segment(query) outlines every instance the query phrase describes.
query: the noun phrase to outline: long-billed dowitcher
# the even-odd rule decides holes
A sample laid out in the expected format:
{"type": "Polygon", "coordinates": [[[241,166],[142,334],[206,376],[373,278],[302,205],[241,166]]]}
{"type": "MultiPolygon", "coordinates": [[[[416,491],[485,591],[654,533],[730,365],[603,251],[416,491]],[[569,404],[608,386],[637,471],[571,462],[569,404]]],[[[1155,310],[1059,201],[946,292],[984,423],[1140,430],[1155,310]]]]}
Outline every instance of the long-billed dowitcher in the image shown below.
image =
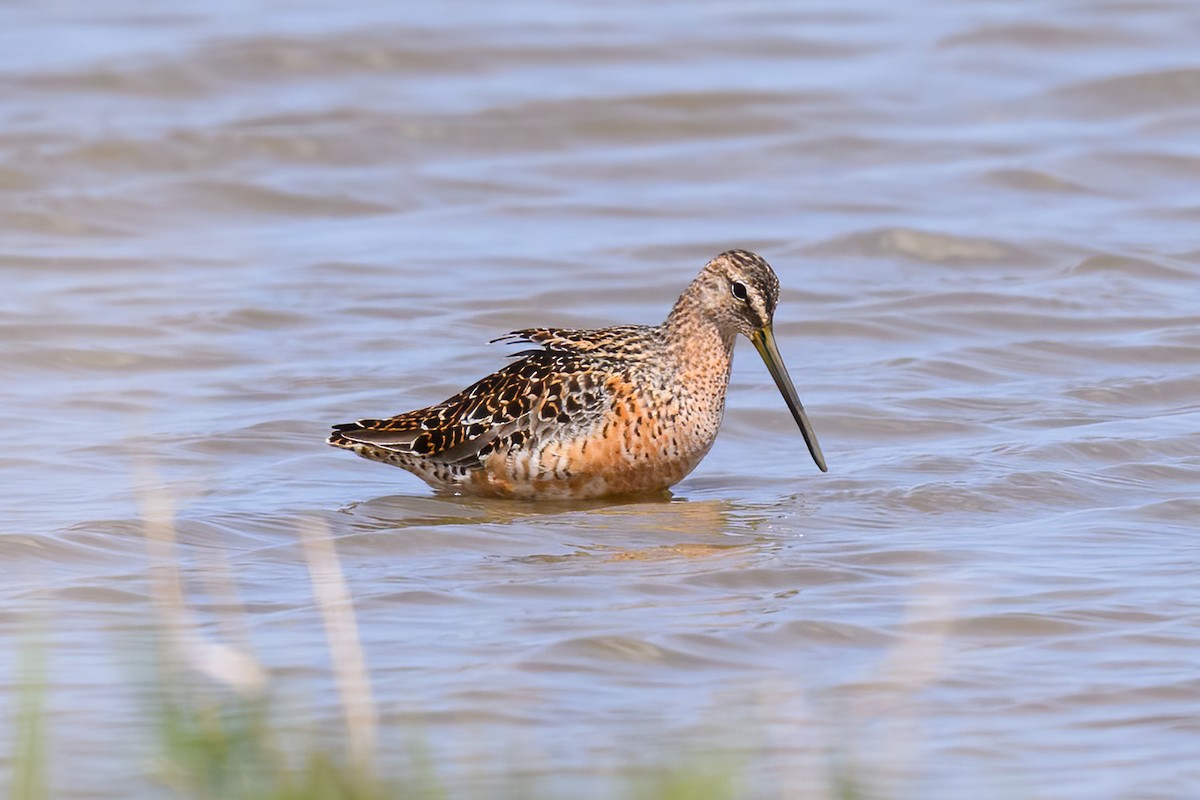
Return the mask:
{"type": "Polygon", "coordinates": [[[783,396],[820,471],[827,469],[819,444],[777,348],[771,326],[780,288],[777,276],[764,258],[744,250],[729,250],[710,261],[680,297],[663,324],[620,326],[590,330],[542,328],[519,330],[493,341],[536,343],[541,348],[516,352],[517,360],[439,404],[384,419],[366,419],[334,426],[329,443],[370,459],[401,467],[439,489],[462,493],[524,498],[587,498],[666,489],[684,478],[710,450],[722,420],[736,334],[743,334],[753,342],[783,396]]]}

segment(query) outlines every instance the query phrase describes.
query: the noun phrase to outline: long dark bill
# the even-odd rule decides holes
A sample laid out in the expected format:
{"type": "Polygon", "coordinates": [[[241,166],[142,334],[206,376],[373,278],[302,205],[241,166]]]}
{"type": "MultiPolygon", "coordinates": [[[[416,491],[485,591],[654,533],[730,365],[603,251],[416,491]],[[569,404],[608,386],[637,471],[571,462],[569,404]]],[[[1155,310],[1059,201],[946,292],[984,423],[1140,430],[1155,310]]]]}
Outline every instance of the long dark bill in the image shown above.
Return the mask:
{"type": "Polygon", "coordinates": [[[824,457],[812,426],[802,405],[775,343],[772,327],[769,325],[756,331],[750,338],[767,367],[800,429],[805,442],[818,468],[824,473],[828,470],[824,457]]]}

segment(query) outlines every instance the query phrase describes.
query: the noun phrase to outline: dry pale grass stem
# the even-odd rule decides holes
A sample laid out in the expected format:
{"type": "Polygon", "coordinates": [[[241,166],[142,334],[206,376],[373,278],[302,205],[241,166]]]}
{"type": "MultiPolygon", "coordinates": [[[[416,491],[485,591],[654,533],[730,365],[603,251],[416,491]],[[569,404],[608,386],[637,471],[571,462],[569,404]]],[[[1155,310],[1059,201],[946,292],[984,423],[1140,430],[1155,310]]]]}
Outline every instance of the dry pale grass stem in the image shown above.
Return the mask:
{"type": "Polygon", "coordinates": [[[146,542],[151,595],[165,634],[163,668],[167,670],[168,684],[179,685],[178,675],[172,674],[181,667],[188,667],[230,688],[244,696],[259,696],[264,692],[269,678],[262,665],[246,651],[204,638],[187,604],[176,541],[172,503],[165,493],[144,481],[139,495],[146,542]]]}
{"type": "Polygon", "coordinates": [[[301,541],[309,569],[316,603],[321,613],[342,708],[347,737],[347,753],[352,765],[367,777],[373,774],[377,735],[377,715],[352,603],[333,541],[327,529],[319,523],[311,522],[301,527],[301,541]]]}

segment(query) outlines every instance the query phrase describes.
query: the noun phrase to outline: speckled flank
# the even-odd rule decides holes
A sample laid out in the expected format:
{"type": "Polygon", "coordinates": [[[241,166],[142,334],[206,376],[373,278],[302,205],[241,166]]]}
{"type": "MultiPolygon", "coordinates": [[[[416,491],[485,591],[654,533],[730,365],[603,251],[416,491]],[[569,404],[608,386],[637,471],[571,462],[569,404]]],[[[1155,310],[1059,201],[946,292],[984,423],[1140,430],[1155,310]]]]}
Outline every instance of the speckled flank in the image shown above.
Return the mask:
{"type": "Polygon", "coordinates": [[[769,326],[778,294],[778,281],[768,264],[754,253],[734,250],[712,260],[678,300],[665,322],[657,326],[624,326],[587,330],[541,328],[516,331],[498,340],[539,345],[515,354],[519,359],[437,405],[385,419],[369,419],[335,426],[329,442],[364,457],[401,467],[440,489],[472,494],[527,498],[586,498],[666,489],[686,476],[712,447],[722,419],[736,335],[769,326]]]}

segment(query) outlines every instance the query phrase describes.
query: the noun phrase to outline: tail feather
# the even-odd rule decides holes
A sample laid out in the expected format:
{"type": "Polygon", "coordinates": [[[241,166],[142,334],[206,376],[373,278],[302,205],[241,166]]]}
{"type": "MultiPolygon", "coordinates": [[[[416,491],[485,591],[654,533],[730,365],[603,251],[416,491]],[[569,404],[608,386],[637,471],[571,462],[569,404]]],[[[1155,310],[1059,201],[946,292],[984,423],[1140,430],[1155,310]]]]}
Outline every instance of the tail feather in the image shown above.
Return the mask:
{"type": "Polygon", "coordinates": [[[352,450],[356,445],[365,445],[403,452],[412,451],[412,443],[421,431],[418,424],[409,424],[402,418],[394,418],[389,420],[367,419],[334,425],[327,441],[331,445],[352,450]]]}

